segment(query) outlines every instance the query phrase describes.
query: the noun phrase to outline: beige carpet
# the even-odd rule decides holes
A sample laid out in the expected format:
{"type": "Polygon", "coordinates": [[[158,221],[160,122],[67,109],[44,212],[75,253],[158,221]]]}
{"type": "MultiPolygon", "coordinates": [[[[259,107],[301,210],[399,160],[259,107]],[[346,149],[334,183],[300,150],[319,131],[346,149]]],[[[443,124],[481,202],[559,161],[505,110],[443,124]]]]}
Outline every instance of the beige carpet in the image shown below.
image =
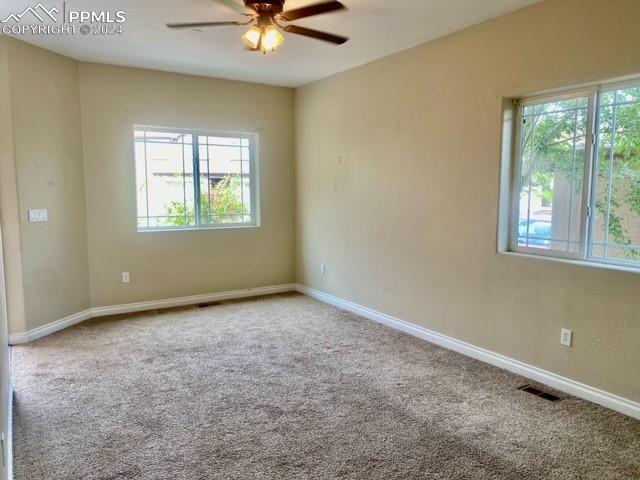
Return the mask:
{"type": "Polygon", "coordinates": [[[553,403],[517,390],[524,379],[293,293],[220,305],[115,317],[87,322],[28,345],[14,348],[15,401],[14,426],[15,472],[17,480],[168,479],[275,479],[356,479],[369,480],[410,479],[640,479],[640,422],[572,397],[553,403]]]}

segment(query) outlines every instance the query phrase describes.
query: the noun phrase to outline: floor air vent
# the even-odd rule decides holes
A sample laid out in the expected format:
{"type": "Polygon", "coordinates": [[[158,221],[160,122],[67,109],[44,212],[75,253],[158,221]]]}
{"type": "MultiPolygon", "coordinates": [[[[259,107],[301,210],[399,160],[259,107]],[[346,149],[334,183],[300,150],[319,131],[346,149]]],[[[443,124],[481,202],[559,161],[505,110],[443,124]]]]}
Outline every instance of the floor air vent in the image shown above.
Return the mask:
{"type": "Polygon", "coordinates": [[[205,308],[220,305],[220,302],[210,302],[208,303],[202,303],[197,305],[198,308],[205,308]]]}
{"type": "Polygon", "coordinates": [[[520,390],[553,402],[561,400],[561,398],[557,396],[547,392],[538,389],[527,384],[517,388],[520,390]]]}

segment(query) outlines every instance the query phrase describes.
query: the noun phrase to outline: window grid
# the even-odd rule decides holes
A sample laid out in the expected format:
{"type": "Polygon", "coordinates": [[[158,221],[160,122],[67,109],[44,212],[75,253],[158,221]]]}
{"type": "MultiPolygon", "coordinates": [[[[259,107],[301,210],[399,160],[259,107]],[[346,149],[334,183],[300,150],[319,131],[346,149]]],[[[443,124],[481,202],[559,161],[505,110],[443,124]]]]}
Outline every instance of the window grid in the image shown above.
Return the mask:
{"type": "Polygon", "coordinates": [[[218,228],[244,226],[257,226],[257,205],[253,205],[255,201],[256,178],[255,139],[253,134],[244,134],[188,132],[171,129],[134,126],[135,144],[141,144],[143,160],[136,149],[136,173],[140,175],[138,161],[144,165],[144,173],[142,178],[138,177],[138,188],[144,188],[144,197],[138,196],[138,230],[144,231],[201,228],[218,228]],[[184,211],[180,214],[175,214],[169,209],[163,214],[156,214],[153,210],[150,199],[150,176],[154,176],[149,167],[149,144],[170,145],[180,145],[180,157],[172,159],[181,167],[172,175],[181,177],[181,201],[177,205],[184,211]],[[212,147],[222,147],[228,150],[236,148],[240,163],[239,175],[232,170],[223,166],[216,172],[211,172],[212,154],[212,147]],[[217,184],[226,179],[232,191],[231,198],[238,197],[239,203],[237,211],[215,211],[215,193],[212,188],[212,183],[217,184]],[[206,172],[201,172],[200,149],[199,138],[205,139],[206,157],[206,172]],[[189,214],[189,202],[192,196],[186,181],[190,175],[193,179],[193,214],[189,214]],[[185,146],[191,147],[193,172],[188,172],[185,146]],[[201,198],[201,181],[207,181],[206,199],[201,198]],[[167,138],[167,141],[155,140],[149,133],[167,138]],[[244,161],[250,166],[249,172],[245,174],[244,161]],[[230,139],[226,142],[208,141],[214,138],[219,140],[230,139]],[[200,210],[203,205],[207,206],[206,214],[200,210]],[[245,202],[251,197],[251,209],[245,202]],[[239,184],[238,192],[233,191],[234,186],[239,184]],[[245,147],[249,151],[246,159],[244,153],[245,147]],[[245,199],[245,187],[250,195],[245,199]],[[185,142],[187,135],[192,141],[185,142]],[[238,176],[239,182],[231,180],[238,176]]]}
{"type": "Polygon", "coordinates": [[[194,134],[193,139],[193,166],[194,170],[193,174],[194,192],[194,209],[196,221],[196,226],[200,226],[202,222],[201,217],[202,214],[201,209],[201,193],[200,170],[200,141],[199,143],[200,135],[198,134],[194,134]]]}
{"type": "MultiPolygon", "coordinates": [[[[182,166],[183,176],[182,174],[183,184],[183,202],[185,206],[187,205],[186,186],[186,174],[185,155],[184,136],[181,137],[182,141],[181,148],[182,166]]],[[[188,222],[188,215],[187,210],[185,207],[184,219],[187,224],[188,222]]]]}
{"type": "Polygon", "coordinates": [[[243,222],[245,217],[244,194],[244,186],[243,163],[244,165],[243,156],[243,151],[242,140],[239,147],[240,159],[240,180],[241,202],[241,218],[243,222]]]}
{"type": "Polygon", "coordinates": [[[144,130],[144,139],[143,143],[144,147],[144,154],[145,160],[144,158],[145,174],[145,186],[146,208],[146,219],[147,227],[149,227],[149,194],[148,185],[149,181],[148,180],[147,147],[147,134],[144,130]]]}
{"type": "MultiPolygon", "coordinates": [[[[531,206],[532,184],[531,180],[528,183],[528,189],[527,216],[528,220],[531,216],[531,206]]],[[[530,235],[530,223],[531,222],[527,221],[526,228],[526,246],[529,247],[530,235]]],[[[534,116],[532,126],[531,137],[535,137],[536,128],[537,124],[537,121],[534,116]]],[[[530,143],[526,142],[524,144],[525,147],[530,145],[530,143]]],[[[533,168],[533,164],[532,164],[530,168],[533,168]]]]}
{"type": "MultiPolygon", "coordinates": [[[[211,157],[210,146],[208,142],[206,143],[207,159],[207,184],[208,198],[210,202],[211,194],[211,183],[209,179],[210,177],[210,159],[211,157]]],[[[211,221],[210,217],[208,220],[211,221]]]]}
{"type": "Polygon", "coordinates": [[[615,161],[614,154],[615,148],[615,134],[617,126],[617,106],[615,100],[616,95],[614,95],[614,101],[612,109],[613,111],[613,125],[610,149],[609,168],[609,177],[607,193],[607,206],[606,223],[605,234],[604,257],[608,257],[611,213],[611,197],[613,186],[613,177],[615,161]]]}
{"type": "Polygon", "coordinates": [[[627,266],[640,267],[640,149],[640,81],[610,86],[606,89],[596,88],[571,95],[559,95],[519,101],[517,109],[516,152],[514,175],[513,207],[510,250],[526,253],[588,260],[627,266]],[[572,136],[548,145],[553,146],[569,141],[572,145],[570,170],[572,178],[568,201],[569,215],[580,204],[580,211],[584,219],[579,243],[572,239],[576,226],[570,219],[566,222],[567,238],[558,238],[550,233],[542,236],[532,228],[532,187],[531,174],[541,158],[534,154],[529,156],[529,174],[522,173],[529,148],[533,148],[528,140],[536,137],[539,117],[545,114],[557,114],[573,113],[572,136]],[[578,145],[582,142],[581,131],[578,127],[578,118],[581,110],[586,111],[586,124],[584,144],[584,189],[581,200],[573,184],[580,164],[578,145]],[[605,154],[608,159],[606,189],[602,190],[600,179],[603,148],[610,148],[605,154]],[[571,108],[551,108],[545,112],[545,106],[554,103],[558,106],[568,98],[575,98],[575,106],[571,108]],[[526,198],[526,229],[521,231],[523,212],[521,202],[526,198]],[[632,206],[624,204],[630,197],[628,192],[619,192],[635,188],[632,206]],[[620,123],[620,106],[627,108],[625,122],[620,123]],[[578,255],[570,255],[571,245],[580,243],[578,255]],[[550,248],[558,242],[564,242],[567,249],[561,250],[550,248]],[[606,209],[602,212],[602,204],[598,200],[599,195],[606,197],[606,209]],[[602,118],[605,112],[611,116],[608,124],[602,118]],[[636,141],[634,149],[626,146],[632,139],[636,141]],[[629,224],[627,230],[621,225],[622,219],[629,224]],[[607,145],[602,145],[607,136],[609,140],[607,145]],[[525,125],[528,119],[532,121],[531,125],[525,125]],[[523,186],[527,195],[522,196],[523,186]],[[618,212],[613,213],[614,205],[618,212]]]}
{"type": "MultiPolygon", "coordinates": [[[[572,151],[572,184],[574,179],[576,175],[576,164],[577,160],[576,155],[577,144],[578,124],[578,115],[579,109],[577,108],[575,109],[573,126],[574,128],[574,133],[572,142],[573,146],[572,151]]],[[[567,248],[565,250],[570,251],[571,243],[572,243],[571,238],[573,222],[570,220],[568,223],[567,248]]],[[[574,188],[571,188],[570,191],[569,212],[574,211],[572,210],[574,199],[574,188]]],[[[575,103],[579,103],[578,101],[575,103]]]]}

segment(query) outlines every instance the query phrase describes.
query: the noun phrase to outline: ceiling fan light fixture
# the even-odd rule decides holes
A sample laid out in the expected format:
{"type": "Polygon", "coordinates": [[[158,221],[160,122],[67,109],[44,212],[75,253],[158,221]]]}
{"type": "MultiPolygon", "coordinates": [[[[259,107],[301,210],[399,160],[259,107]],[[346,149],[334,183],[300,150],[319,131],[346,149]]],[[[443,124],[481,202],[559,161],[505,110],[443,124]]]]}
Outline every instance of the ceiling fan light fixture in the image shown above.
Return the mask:
{"type": "Polygon", "coordinates": [[[269,51],[273,52],[280,46],[284,43],[284,37],[278,30],[275,26],[271,25],[266,27],[262,33],[261,50],[264,52],[269,51]]]}
{"type": "Polygon", "coordinates": [[[247,46],[252,49],[258,49],[262,33],[261,29],[256,26],[252,26],[242,37],[242,39],[247,46]]]}
{"type": "Polygon", "coordinates": [[[265,53],[274,51],[285,42],[283,36],[274,25],[268,25],[263,27],[259,26],[255,26],[251,28],[244,34],[242,38],[245,44],[250,48],[254,50],[259,50],[265,53]]]}

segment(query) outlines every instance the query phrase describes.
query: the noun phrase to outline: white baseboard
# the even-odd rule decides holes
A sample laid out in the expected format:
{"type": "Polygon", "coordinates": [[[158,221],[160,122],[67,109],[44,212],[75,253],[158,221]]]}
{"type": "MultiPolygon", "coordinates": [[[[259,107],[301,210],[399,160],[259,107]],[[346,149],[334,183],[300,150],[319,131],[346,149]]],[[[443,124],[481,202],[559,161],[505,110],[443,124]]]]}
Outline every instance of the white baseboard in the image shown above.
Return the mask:
{"type": "Polygon", "coordinates": [[[462,354],[536,381],[561,391],[603,406],[640,420],[640,403],[619,396],[556,374],[485,349],[453,338],[383,313],[308,287],[298,284],[295,289],[299,292],[324,302],[351,312],[430,342],[445,348],[462,354]]]}
{"type": "Polygon", "coordinates": [[[24,344],[38,339],[86,320],[92,317],[91,309],[88,309],[63,318],[26,332],[21,332],[9,334],[9,344],[12,345],[24,344]]]}
{"type": "Polygon", "coordinates": [[[269,286],[230,291],[158,300],[110,306],[98,307],[91,308],[92,317],[96,317],[158,309],[192,305],[211,302],[251,297],[295,291],[295,284],[283,284],[281,285],[269,286]]]}
{"type": "Polygon", "coordinates": [[[190,305],[211,302],[259,296],[294,291],[296,288],[295,284],[282,284],[280,285],[260,287],[214,293],[149,301],[110,306],[94,307],[58,320],[26,332],[13,333],[9,335],[9,345],[17,345],[27,343],[38,339],[86,320],[92,318],[118,314],[128,313],[190,305]]]}

